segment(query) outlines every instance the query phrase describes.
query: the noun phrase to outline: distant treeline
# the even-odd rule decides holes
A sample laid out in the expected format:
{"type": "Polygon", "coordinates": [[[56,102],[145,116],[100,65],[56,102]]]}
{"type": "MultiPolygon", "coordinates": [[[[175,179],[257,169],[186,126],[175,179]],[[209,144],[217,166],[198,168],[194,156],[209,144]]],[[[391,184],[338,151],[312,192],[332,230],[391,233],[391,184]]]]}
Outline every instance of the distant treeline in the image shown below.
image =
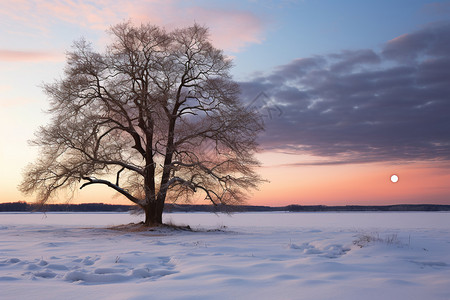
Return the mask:
{"type": "MultiPolygon", "coordinates": [[[[209,205],[165,204],[165,212],[272,212],[282,211],[295,212],[325,212],[372,211],[450,211],[450,205],[420,204],[416,204],[412,205],[408,204],[377,206],[360,206],[356,205],[340,206],[336,206],[314,205],[310,206],[296,205],[290,205],[281,207],[259,206],[250,206],[246,205],[240,206],[215,206],[209,205]]],[[[0,212],[30,212],[35,211],[58,212],[125,212],[129,211],[136,212],[139,210],[136,206],[130,205],[116,205],[99,203],[77,204],[49,204],[42,206],[34,204],[29,204],[25,202],[16,202],[12,203],[0,203],[0,212]]]]}
{"type": "Polygon", "coordinates": [[[318,212],[323,211],[450,211],[450,205],[421,204],[400,204],[398,205],[374,206],[360,206],[356,205],[340,206],[321,206],[323,205],[316,206],[312,206],[290,205],[285,207],[287,211],[297,212],[306,211],[318,212]]]}
{"type": "Polygon", "coordinates": [[[0,212],[30,212],[34,211],[59,212],[126,212],[130,210],[133,206],[127,205],[115,205],[99,203],[75,204],[47,204],[43,206],[41,205],[31,204],[24,202],[16,202],[12,203],[0,203],[0,212]]]}
{"type": "Polygon", "coordinates": [[[340,206],[310,205],[291,205],[279,207],[263,206],[223,206],[201,205],[180,205],[166,204],[165,211],[182,212],[202,211],[205,212],[273,212],[281,211],[294,212],[324,212],[367,211],[450,211],[450,205],[420,204],[414,204],[412,205],[408,204],[377,206],[360,206],[356,205],[340,206]]]}

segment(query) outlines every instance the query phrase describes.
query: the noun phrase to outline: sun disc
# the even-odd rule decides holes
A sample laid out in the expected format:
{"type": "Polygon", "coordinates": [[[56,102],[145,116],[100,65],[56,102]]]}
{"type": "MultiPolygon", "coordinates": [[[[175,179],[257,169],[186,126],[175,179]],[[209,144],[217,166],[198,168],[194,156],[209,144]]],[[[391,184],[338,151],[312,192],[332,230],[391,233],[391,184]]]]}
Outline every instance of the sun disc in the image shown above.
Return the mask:
{"type": "Polygon", "coordinates": [[[398,182],[399,178],[398,176],[394,174],[395,175],[392,175],[390,179],[392,183],[393,182],[394,183],[398,182]]]}

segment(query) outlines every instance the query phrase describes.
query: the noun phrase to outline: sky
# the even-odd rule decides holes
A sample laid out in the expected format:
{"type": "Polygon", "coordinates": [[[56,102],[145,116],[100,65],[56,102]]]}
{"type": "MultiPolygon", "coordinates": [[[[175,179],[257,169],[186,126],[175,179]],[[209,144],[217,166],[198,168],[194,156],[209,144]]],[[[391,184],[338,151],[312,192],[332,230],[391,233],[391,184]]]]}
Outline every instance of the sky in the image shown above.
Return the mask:
{"type": "MultiPolygon", "coordinates": [[[[257,154],[263,165],[258,171],[268,181],[249,197],[249,205],[380,205],[406,203],[450,204],[450,1],[397,0],[393,1],[267,0],[213,1],[144,0],[86,1],[81,0],[15,1],[0,0],[0,202],[33,201],[33,197],[26,197],[16,190],[26,166],[37,158],[37,149],[28,145],[38,127],[49,123],[48,100],[41,87],[63,75],[66,52],[74,41],[84,36],[100,51],[108,43],[108,26],[124,21],[149,22],[171,29],[198,23],[209,27],[213,44],[234,59],[233,77],[241,85],[243,101],[251,108],[259,111],[267,128],[260,138],[261,153],[257,154]],[[389,180],[394,173],[400,180],[394,183],[389,180]]],[[[75,194],[74,202],[129,203],[116,197],[104,187],[91,187],[75,194]]]]}

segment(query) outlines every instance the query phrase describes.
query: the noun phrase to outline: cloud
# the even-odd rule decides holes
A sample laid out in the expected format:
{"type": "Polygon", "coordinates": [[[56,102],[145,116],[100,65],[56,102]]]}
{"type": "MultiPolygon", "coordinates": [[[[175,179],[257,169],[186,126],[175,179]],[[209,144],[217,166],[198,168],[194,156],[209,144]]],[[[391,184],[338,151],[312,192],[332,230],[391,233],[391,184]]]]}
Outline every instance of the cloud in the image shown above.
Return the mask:
{"type": "Polygon", "coordinates": [[[25,0],[17,0],[13,1],[0,1],[0,15],[3,15],[4,19],[11,20],[19,23],[23,26],[33,28],[37,28],[42,31],[46,31],[58,21],[62,21],[84,27],[104,30],[109,26],[111,21],[121,17],[120,5],[124,0],[113,1],[103,0],[92,1],[78,0],[45,0],[41,1],[25,0]]]}
{"type": "Polygon", "coordinates": [[[450,34],[449,23],[437,23],[428,26],[421,30],[409,34],[405,34],[390,41],[386,44],[382,52],[382,54],[385,58],[403,62],[408,62],[413,60],[424,59],[428,57],[445,56],[450,52],[450,34]]]}
{"type": "Polygon", "coordinates": [[[211,7],[199,7],[180,0],[118,0],[114,1],[104,0],[91,1],[77,0],[66,0],[62,1],[56,0],[37,1],[29,0],[18,0],[16,1],[0,1],[0,16],[19,22],[24,26],[32,28],[36,27],[43,31],[47,30],[59,21],[85,28],[103,31],[112,25],[130,19],[136,22],[149,22],[170,28],[190,25],[195,22],[209,26],[211,30],[212,39],[215,45],[229,51],[239,52],[248,44],[259,43],[263,40],[266,23],[262,18],[250,11],[229,8],[211,7]]]}
{"type": "Polygon", "coordinates": [[[275,68],[270,74],[258,76],[247,82],[242,82],[243,97],[250,101],[261,91],[267,95],[267,99],[262,99],[265,105],[258,105],[265,112],[264,119],[267,129],[261,139],[262,147],[268,150],[288,151],[294,153],[305,153],[328,158],[329,163],[424,160],[450,160],[450,23],[440,23],[431,25],[388,42],[378,52],[368,49],[297,59],[285,65],[275,68]],[[269,108],[275,114],[277,108],[282,114],[267,115],[269,108]]]}
{"type": "Polygon", "coordinates": [[[204,23],[207,26],[209,26],[212,34],[212,41],[217,47],[235,52],[239,52],[243,48],[249,44],[257,43],[261,43],[263,39],[263,34],[262,33],[265,26],[263,21],[253,13],[235,10],[211,9],[196,7],[189,10],[191,17],[197,17],[200,24],[204,23]]]}
{"type": "Polygon", "coordinates": [[[0,49],[0,61],[11,62],[31,62],[54,61],[64,61],[64,55],[62,54],[46,52],[30,51],[24,51],[10,50],[0,49]]]}

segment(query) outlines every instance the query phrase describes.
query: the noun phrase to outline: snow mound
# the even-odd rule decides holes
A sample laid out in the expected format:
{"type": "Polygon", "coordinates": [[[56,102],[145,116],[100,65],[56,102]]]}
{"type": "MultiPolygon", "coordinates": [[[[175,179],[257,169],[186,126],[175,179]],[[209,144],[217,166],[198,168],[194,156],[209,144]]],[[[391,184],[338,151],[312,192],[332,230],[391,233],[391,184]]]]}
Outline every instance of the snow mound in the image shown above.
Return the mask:
{"type": "MultiPolygon", "coordinates": [[[[70,282],[84,283],[88,284],[105,283],[114,283],[147,278],[155,279],[176,273],[175,266],[171,257],[160,257],[155,259],[155,264],[142,264],[135,267],[134,264],[119,264],[120,261],[124,262],[128,261],[127,256],[120,259],[117,256],[114,261],[110,258],[103,258],[99,254],[93,257],[89,256],[84,257],[64,256],[59,257],[53,256],[52,260],[58,260],[59,264],[53,263],[49,263],[43,259],[25,260],[21,260],[17,258],[11,258],[0,261],[0,266],[7,267],[19,271],[16,275],[22,277],[33,279],[58,279],[70,282]],[[14,268],[19,262],[20,268],[14,268]],[[96,264],[102,264],[103,267],[97,267],[96,264]]],[[[1,276],[0,281],[18,280],[18,277],[10,276],[1,276]]],[[[129,253],[134,256],[139,255],[135,252],[129,253]]],[[[129,262],[136,262],[135,258],[129,262]]]]}
{"type": "Polygon", "coordinates": [[[337,258],[345,254],[352,249],[349,248],[351,247],[347,247],[340,244],[329,244],[329,245],[321,243],[316,244],[312,243],[304,243],[300,245],[297,245],[293,243],[289,244],[290,249],[301,250],[302,254],[311,255],[317,255],[322,257],[333,258],[337,258]]]}

